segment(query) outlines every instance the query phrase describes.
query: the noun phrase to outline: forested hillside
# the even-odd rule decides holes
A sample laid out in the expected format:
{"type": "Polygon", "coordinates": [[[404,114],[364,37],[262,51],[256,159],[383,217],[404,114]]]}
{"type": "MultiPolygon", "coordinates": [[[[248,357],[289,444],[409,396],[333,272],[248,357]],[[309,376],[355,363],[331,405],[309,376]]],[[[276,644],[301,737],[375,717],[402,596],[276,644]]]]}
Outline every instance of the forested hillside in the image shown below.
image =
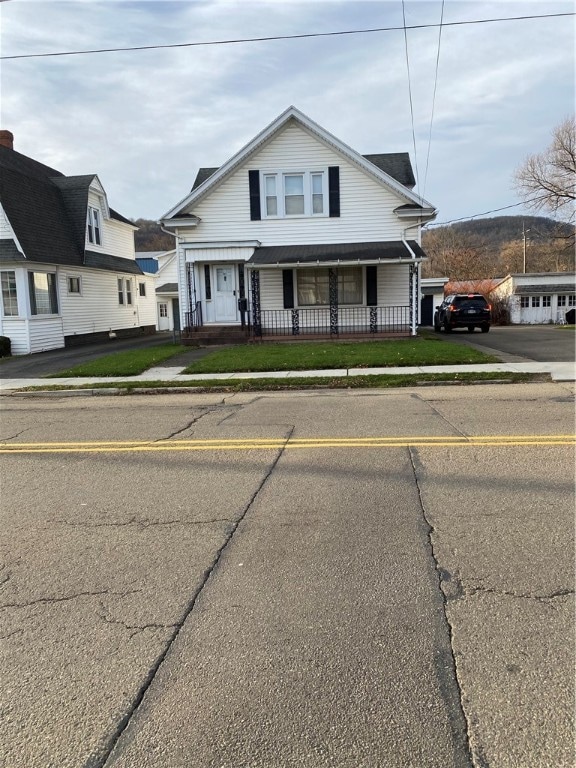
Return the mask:
{"type": "Polygon", "coordinates": [[[155,221],[140,218],[133,221],[134,225],[140,227],[135,233],[135,251],[164,251],[173,249],[175,246],[175,238],[161,230],[160,226],[155,221]]]}
{"type": "MultiPolygon", "coordinates": [[[[503,276],[511,272],[522,272],[524,265],[524,248],[523,225],[526,245],[526,272],[574,271],[575,267],[574,250],[574,228],[570,225],[543,217],[517,216],[503,216],[456,223],[449,226],[432,227],[423,233],[422,244],[430,260],[423,265],[423,277],[446,276],[453,280],[479,279],[503,276]]],[[[161,230],[156,221],[139,218],[133,222],[139,228],[135,235],[135,251],[155,251],[170,250],[175,247],[175,239],[161,230]]]]}
{"type": "Polygon", "coordinates": [[[575,270],[574,245],[574,226],[545,217],[529,216],[502,216],[491,218],[465,221],[446,226],[432,227],[423,233],[422,244],[430,260],[423,265],[423,277],[446,276],[453,280],[479,279],[503,276],[509,273],[524,272],[524,258],[527,272],[554,272],[571,271],[575,270]]]}

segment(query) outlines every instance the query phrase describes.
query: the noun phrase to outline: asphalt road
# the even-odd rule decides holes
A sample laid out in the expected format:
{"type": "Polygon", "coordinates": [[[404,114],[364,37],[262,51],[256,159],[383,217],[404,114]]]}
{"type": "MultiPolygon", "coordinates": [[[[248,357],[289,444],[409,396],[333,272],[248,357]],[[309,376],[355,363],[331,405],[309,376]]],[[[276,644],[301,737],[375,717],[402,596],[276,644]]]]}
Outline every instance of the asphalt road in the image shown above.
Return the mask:
{"type": "Polygon", "coordinates": [[[4,398],[1,426],[2,518],[1,622],[2,662],[0,749],[3,768],[285,768],[450,768],[571,768],[573,764],[574,575],[573,571],[574,447],[566,438],[574,429],[574,385],[543,383],[374,391],[77,398],[4,398]]]}

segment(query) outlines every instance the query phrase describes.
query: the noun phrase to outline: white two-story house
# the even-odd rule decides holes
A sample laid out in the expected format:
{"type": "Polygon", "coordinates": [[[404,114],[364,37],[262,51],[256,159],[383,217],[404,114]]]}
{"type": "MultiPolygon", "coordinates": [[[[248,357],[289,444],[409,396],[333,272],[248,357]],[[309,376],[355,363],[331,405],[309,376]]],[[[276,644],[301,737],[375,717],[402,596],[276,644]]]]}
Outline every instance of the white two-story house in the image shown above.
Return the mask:
{"type": "Polygon", "coordinates": [[[105,191],[97,175],[67,176],[14,150],[12,133],[0,130],[0,282],[1,288],[0,335],[10,338],[12,354],[28,354],[116,336],[155,332],[156,313],[153,277],[143,274],[135,260],[134,241],[134,224],[110,208],[105,191]]]}
{"type": "Polygon", "coordinates": [[[219,168],[200,168],[191,192],[161,218],[162,225],[177,236],[178,280],[182,327],[191,333],[202,327],[246,325],[254,338],[323,336],[338,337],[361,334],[415,334],[418,320],[420,262],[426,257],[420,245],[421,226],[436,216],[435,208],[412,191],[415,184],[408,153],[361,155],[295,108],[290,107],[219,168]]]}

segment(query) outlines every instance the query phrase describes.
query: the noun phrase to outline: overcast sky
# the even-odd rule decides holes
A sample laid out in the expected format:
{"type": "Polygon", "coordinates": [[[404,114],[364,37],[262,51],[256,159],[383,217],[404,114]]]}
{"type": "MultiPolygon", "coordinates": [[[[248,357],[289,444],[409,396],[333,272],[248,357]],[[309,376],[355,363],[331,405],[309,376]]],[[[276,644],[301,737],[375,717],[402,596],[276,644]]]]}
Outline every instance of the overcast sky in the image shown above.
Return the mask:
{"type": "MultiPolygon", "coordinates": [[[[414,151],[404,30],[328,37],[2,61],[1,127],[13,131],[16,150],[71,175],[98,173],[112,206],[128,218],[159,218],[188,193],[199,166],[219,166],[291,104],[362,154],[409,151],[420,182],[416,190],[439,209],[438,222],[469,216],[519,202],[511,184],[514,171],[526,156],[548,146],[553,128],[574,110],[574,17],[444,26],[442,31],[431,144],[428,148],[439,37],[438,27],[407,32],[417,158],[414,151]]],[[[101,48],[154,45],[403,26],[402,0],[236,0],[123,1],[107,0],[10,0],[1,4],[1,56],[101,48]]],[[[478,0],[445,0],[443,22],[574,12],[574,3],[549,0],[482,2],[478,0]]],[[[442,0],[405,0],[406,25],[439,24],[442,0]]],[[[522,207],[500,213],[524,213],[522,207]]]]}

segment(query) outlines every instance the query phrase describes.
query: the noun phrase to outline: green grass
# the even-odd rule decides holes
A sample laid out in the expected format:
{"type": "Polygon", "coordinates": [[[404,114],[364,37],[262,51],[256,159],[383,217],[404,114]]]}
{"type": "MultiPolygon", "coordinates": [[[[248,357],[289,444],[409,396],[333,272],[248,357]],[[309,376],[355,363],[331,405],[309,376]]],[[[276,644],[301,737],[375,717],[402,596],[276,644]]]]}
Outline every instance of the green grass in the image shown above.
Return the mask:
{"type": "Polygon", "coordinates": [[[497,358],[485,354],[470,347],[438,339],[417,338],[355,343],[339,342],[324,342],[270,343],[243,345],[215,351],[187,367],[184,372],[188,374],[199,373],[252,372],[295,370],[318,370],[342,368],[396,367],[431,365],[448,365],[498,362],[497,358]]]}
{"type": "Polygon", "coordinates": [[[192,389],[197,392],[208,391],[235,392],[260,391],[284,391],[310,389],[334,389],[387,388],[417,386],[432,384],[451,384],[462,385],[493,381],[511,383],[549,380],[548,374],[537,374],[513,372],[464,372],[460,373],[422,374],[363,375],[347,377],[328,376],[309,378],[276,379],[272,378],[260,379],[215,380],[179,382],[172,381],[120,382],[85,384],[74,387],[67,385],[53,385],[28,387],[17,390],[23,392],[77,390],[120,390],[127,394],[144,390],[192,389]]]}
{"type": "Polygon", "coordinates": [[[184,345],[170,344],[163,344],[157,346],[113,353],[68,369],[63,370],[57,373],[48,375],[47,378],[79,377],[94,377],[129,376],[137,375],[187,349],[184,345]]]}

